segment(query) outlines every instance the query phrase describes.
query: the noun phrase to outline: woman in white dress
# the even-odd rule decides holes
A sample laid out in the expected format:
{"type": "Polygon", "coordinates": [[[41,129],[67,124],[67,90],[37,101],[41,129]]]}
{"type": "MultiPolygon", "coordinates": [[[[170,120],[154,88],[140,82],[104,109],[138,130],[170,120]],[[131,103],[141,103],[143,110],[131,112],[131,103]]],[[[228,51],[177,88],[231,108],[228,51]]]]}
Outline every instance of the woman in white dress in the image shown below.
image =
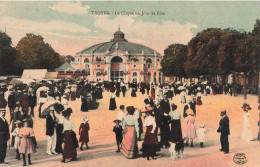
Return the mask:
{"type": "Polygon", "coordinates": [[[243,111],[244,109],[243,122],[243,127],[242,136],[242,140],[248,142],[253,140],[252,129],[251,130],[250,117],[249,110],[251,110],[251,107],[248,105],[250,104],[244,103],[242,107],[243,111]]]}

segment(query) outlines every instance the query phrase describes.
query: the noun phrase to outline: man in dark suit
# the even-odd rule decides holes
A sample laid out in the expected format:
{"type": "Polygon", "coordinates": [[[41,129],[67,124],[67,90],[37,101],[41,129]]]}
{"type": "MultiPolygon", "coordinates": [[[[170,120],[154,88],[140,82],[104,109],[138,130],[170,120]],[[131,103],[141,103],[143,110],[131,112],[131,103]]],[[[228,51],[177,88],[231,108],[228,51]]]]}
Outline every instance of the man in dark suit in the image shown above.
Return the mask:
{"type": "Polygon", "coordinates": [[[47,115],[46,120],[46,127],[47,143],[47,147],[46,152],[48,155],[57,154],[55,151],[56,145],[56,126],[55,128],[56,122],[56,118],[54,114],[54,107],[50,107],[50,113],[47,115]]]}
{"type": "Polygon", "coordinates": [[[6,157],[7,146],[7,142],[10,138],[9,127],[8,123],[5,118],[6,112],[5,108],[0,108],[0,164],[2,164],[6,162],[4,161],[6,157]]]}
{"type": "Polygon", "coordinates": [[[221,119],[219,123],[219,127],[217,131],[218,132],[221,134],[220,137],[221,147],[220,151],[224,151],[225,154],[228,154],[229,152],[229,146],[228,135],[230,135],[229,123],[229,119],[226,114],[226,110],[220,112],[222,113],[220,114],[222,118],[221,119]]]}
{"type": "Polygon", "coordinates": [[[12,115],[14,111],[16,102],[15,99],[15,97],[14,92],[10,92],[12,93],[8,96],[8,106],[10,110],[10,115],[12,115]]]}

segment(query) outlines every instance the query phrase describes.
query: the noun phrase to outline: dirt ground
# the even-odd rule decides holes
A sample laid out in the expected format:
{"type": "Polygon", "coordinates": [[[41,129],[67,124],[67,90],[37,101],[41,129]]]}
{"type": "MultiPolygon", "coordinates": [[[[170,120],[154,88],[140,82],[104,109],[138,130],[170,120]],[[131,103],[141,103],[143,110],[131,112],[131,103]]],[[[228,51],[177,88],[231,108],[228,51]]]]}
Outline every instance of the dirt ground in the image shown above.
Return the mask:
{"type": "MultiPolygon", "coordinates": [[[[249,103],[252,109],[250,112],[251,116],[251,125],[254,138],[257,138],[258,129],[257,124],[259,111],[258,109],[257,96],[249,95],[247,100],[244,100],[242,95],[235,97],[227,95],[202,96],[203,106],[197,106],[197,115],[195,125],[197,130],[200,124],[205,124],[206,134],[206,142],[204,148],[200,148],[196,138],[194,147],[185,147],[183,159],[178,159],[172,162],[168,149],[162,149],[158,154],[157,159],[148,161],[144,158],[130,159],[125,158],[121,153],[116,153],[117,145],[116,147],[115,135],[112,130],[114,125],[113,121],[116,117],[118,110],[108,111],[109,103],[109,92],[103,93],[104,98],[99,101],[100,105],[98,110],[91,110],[87,112],[81,112],[80,107],[81,103],[79,99],[73,102],[69,102],[69,105],[73,110],[71,117],[72,122],[76,125],[76,134],[84,116],[89,117],[90,131],[90,140],[89,145],[90,149],[81,151],[78,148],[78,160],[73,162],[61,163],[61,155],[46,155],[45,119],[38,118],[38,107],[35,108],[34,130],[38,144],[37,152],[32,155],[32,166],[53,166],[60,167],[58,166],[78,167],[82,166],[95,167],[142,167],[162,167],[188,166],[197,167],[214,167],[241,166],[256,167],[260,166],[260,141],[241,142],[241,135],[243,123],[243,111],[241,108],[244,102],[249,103]],[[230,120],[230,137],[229,135],[230,151],[229,155],[219,151],[220,145],[220,135],[216,132],[220,118],[220,110],[227,109],[227,114],[230,120]],[[248,159],[247,163],[243,165],[239,165],[234,162],[233,158],[236,153],[244,153],[248,159]]],[[[121,104],[127,106],[132,105],[140,109],[144,107],[143,100],[148,97],[138,92],[136,98],[130,97],[130,90],[125,98],[121,97],[116,99],[118,109],[121,104]]],[[[14,148],[10,148],[7,153],[6,161],[10,163],[3,166],[22,166],[22,160],[19,161],[15,159],[15,152],[14,148]]],[[[184,105],[180,104],[180,96],[175,96],[170,102],[174,102],[178,107],[177,111],[183,112],[184,105]]],[[[142,141],[137,142],[140,150],[142,141]]],[[[7,114],[7,120],[9,120],[9,114],[7,114]]],[[[182,119],[182,129],[184,127],[182,119]]]]}

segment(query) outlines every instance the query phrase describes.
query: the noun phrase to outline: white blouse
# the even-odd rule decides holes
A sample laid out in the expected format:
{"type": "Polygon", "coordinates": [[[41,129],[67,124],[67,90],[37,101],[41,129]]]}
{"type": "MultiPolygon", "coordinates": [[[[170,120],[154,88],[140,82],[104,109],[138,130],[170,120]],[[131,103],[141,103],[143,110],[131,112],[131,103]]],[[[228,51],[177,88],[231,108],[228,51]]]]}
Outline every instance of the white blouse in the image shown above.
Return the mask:
{"type": "Polygon", "coordinates": [[[71,130],[75,132],[75,126],[74,125],[70,120],[64,119],[63,126],[64,126],[63,131],[64,132],[68,130],[71,130]]]}
{"type": "Polygon", "coordinates": [[[144,126],[147,126],[145,127],[150,126],[151,126],[152,124],[153,128],[151,132],[152,133],[154,133],[154,131],[156,127],[156,125],[155,118],[151,116],[147,116],[146,118],[145,116],[144,122],[144,126]]]}

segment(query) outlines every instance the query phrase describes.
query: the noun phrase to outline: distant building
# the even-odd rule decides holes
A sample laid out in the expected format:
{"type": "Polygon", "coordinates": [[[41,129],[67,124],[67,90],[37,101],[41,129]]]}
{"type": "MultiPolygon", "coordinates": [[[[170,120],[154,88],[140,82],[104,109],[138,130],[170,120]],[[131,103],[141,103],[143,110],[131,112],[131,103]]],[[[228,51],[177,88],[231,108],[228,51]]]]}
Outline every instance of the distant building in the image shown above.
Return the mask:
{"type": "Polygon", "coordinates": [[[84,71],[90,75],[85,75],[85,78],[96,81],[99,80],[122,80],[126,82],[131,81],[137,82],[146,81],[150,82],[162,83],[164,80],[162,72],[160,72],[160,63],[163,57],[159,53],[152,49],[143,45],[129,42],[125,39],[125,34],[118,27],[118,31],[114,32],[114,38],[110,42],[106,42],[94,45],[81,51],[76,54],[74,62],[71,62],[71,66],[79,71],[84,71]]]}

